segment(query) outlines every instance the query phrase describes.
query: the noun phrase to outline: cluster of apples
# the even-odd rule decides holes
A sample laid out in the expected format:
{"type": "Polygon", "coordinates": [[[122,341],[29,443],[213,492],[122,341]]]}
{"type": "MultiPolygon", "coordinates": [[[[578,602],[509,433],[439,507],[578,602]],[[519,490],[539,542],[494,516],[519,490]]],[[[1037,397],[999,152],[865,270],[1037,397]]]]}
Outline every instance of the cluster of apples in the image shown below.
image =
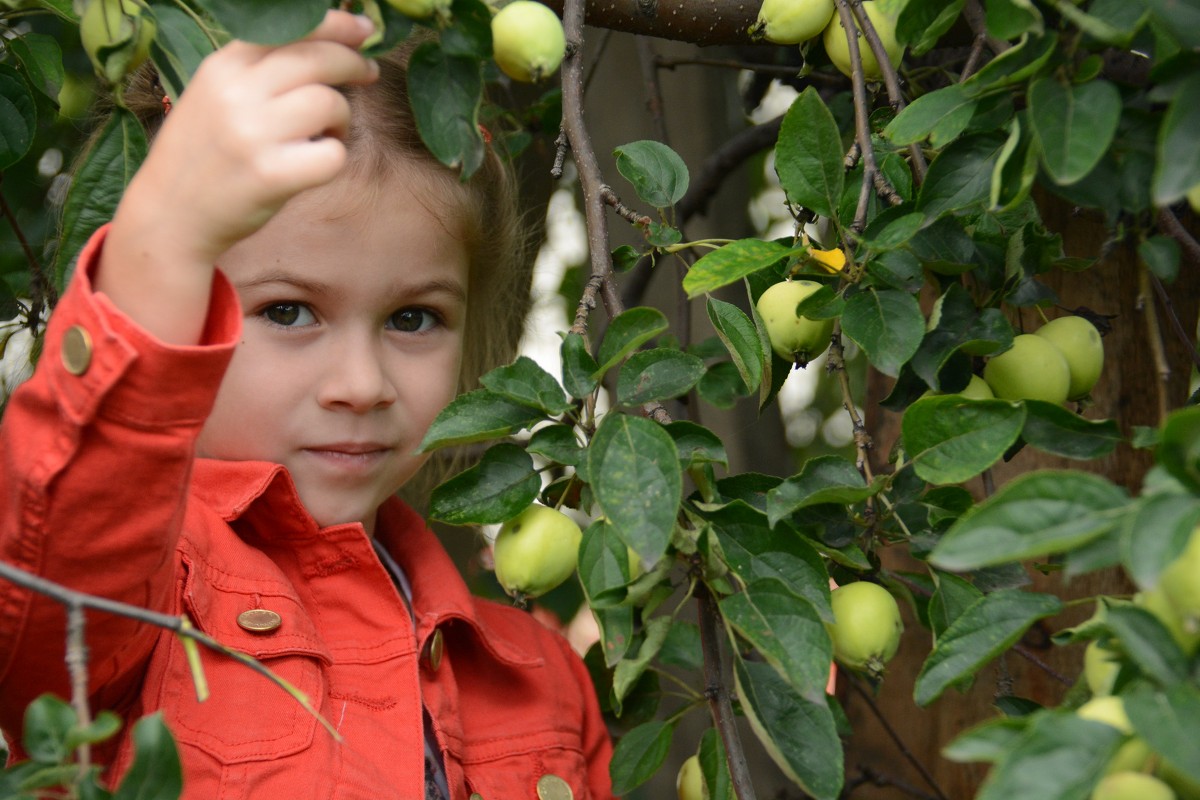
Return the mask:
{"type": "Polygon", "coordinates": [[[1039,400],[1058,404],[1086,397],[1098,381],[1103,368],[1104,350],[1100,335],[1094,325],[1082,316],[1068,316],[1051,320],[1031,334],[1021,334],[1014,337],[1012,348],[990,359],[985,367],[983,379],[996,397],[1009,400],[1039,400]]]}
{"type": "MultiPolygon", "coordinates": [[[[1113,640],[1093,640],[1085,649],[1083,677],[1093,696],[1076,711],[1082,717],[1107,724],[1121,731],[1127,737],[1106,767],[1106,773],[1093,793],[1091,800],[1200,800],[1200,786],[1164,761],[1135,732],[1125,710],[1123,698],[1112,694],[1122,665],[1120,642],[1113,640]]],[[[1164,569],[1156,586],[1135,594],[1134,603],[1152,614],[1161,622],[1184,653],[1190,657],[1200,648],[1200,526],[1194,530],[1184,551],[1164,569]]]]}
{"type": "MultiPolygon", "coordinates": [[[[846,33],[835,10],[834,0],[764,0],[755,23],[748,31],[753,39],[764,39],[779,44],[802,44],[821,35],[825,50],[833,64],[845,75],[852,76],[852,67],[846,33]]],[[[861,6],[878,35],[891,63],[895,66],[900,60],[904,50],[895,37],[896,17],[886,12],[877,0],[864,0],[861,6]]],[[[877,81],[881,76],[880,66],[872,50],[866,43],[856,22],[856,34],[860,37],[859,48],[864,78],[877,81]]]]}

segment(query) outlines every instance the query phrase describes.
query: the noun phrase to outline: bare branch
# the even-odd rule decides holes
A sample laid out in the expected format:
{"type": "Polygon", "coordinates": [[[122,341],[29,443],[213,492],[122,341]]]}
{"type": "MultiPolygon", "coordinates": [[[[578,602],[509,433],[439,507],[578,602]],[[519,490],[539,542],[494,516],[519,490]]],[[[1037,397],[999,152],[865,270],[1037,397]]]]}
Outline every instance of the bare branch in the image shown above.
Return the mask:
{"type": "Polygon", "coordinates": [[[916,770],[935,793],[939,800],[948,800],[947,796],[928,769],[907,746],[880,710],[868,690],[862,685],[860,680],[849,674],[847,682],[866,703],[873,714],[905,758],[916,770]]]}
{"type": "Polygon", "coordinates": [[[754,800],[755,793],[736,724],[728,689],[721,674],[722,655],[718,624],[720,618],[716,600],[704,585],[697,588],[701,642],[704,653],[705,692],[715,724],[724,744],[728,759],[731,778],[738,800],[754,800]]]}
{"type": "MultiPolygon", "coordinates": [[[[581,10],[581,22],[593,27],[618,30],[636,34],[692,43],[703,46],[726,44],[753,44],[747,31],[757,18],[758,3],[739,0],[707,0],[701,9],[693,0],[660,0],[651,4],[640,0],[591,0],[581,10]]],[[[565,16],[567,3],[562,0],[548,0],[547,5],[565,16]]]]}

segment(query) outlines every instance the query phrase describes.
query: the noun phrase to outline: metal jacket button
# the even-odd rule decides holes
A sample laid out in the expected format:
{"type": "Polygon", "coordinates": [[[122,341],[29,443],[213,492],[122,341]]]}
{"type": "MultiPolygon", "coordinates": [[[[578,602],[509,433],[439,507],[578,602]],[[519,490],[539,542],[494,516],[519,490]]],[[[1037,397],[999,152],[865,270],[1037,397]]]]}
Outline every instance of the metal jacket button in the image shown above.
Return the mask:
{"type": "Polygon", "coordinates": [[[547,774],[538,779],[537,786],[537,793],[539,800],[573,800],[573,792],[565,780],[553,774],[547,774]]]}
{"type": "Polygon", "coordinates": [[[66,331],[61,344],[61,356],[64,367],[68,373],[77,376],[83,375],[90,365],[93,348],[92,339],[86,329],[79,325],[75,325],[66,331]]]}
{"type": "Polygon", "coordinates": [[[471,793],[469,800],[483,800],[483,796],[478,793],[471,793]]]}
{"type": "Polygon", "coordinates": [[[277,612],[266,609],[252,609],[240,613],[237,618],[237,624],[245,630],[254,633],[269,633],[276,630],[281,626],[282,618],[277,612]]]}
{"type": "Polygon", "coordinates": [[[427,642],[425,649],[425,658],[430,668],[436,671],[440,665],[443,656],[444,648],[443,635],[440,629],[435,629],[427,642]]]}

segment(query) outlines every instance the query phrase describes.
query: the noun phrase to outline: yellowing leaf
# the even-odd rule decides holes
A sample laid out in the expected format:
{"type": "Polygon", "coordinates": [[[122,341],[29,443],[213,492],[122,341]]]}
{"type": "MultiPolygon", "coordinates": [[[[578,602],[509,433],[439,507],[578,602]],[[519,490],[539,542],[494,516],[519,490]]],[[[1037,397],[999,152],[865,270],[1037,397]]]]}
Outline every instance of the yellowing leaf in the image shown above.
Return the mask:
{"type": "Polygon", "coordinates": [[[846,257],[842,249],[823,250],[816,248],[812,248],[810,252],[812,259],[832,274],[836,274],[844,269],[846,262],[846,257]]]}

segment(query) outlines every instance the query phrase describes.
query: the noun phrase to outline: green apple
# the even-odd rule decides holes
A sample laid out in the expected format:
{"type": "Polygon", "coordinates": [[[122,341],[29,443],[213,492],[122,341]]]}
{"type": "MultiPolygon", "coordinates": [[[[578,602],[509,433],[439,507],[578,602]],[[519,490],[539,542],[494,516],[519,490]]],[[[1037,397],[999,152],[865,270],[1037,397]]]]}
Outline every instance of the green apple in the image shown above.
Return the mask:
{"type": "Polygon", "coordinates": [[[553,74],[558,68],[564,58],[566,46],[563,28],[558,16],[550,8],[534,0],[514,0],[499,11],[492,19],[493,57],[502,71],[512,79],[520,82],[535,83],[553,74]]]}
{"type": "Polygon", "coordinates": [[[1164,782],[1150,775],[1134,771],[1122,771],[1107,775],[1098,783],[1091,795],[1091,800],[1176,800],[1176,794],[1164,782]]]}
{"type": "MultiPolygon", "coordinates": [[[[892,65],[898,64],[902,57],[904,48],[898,43],[895,33],[897,16],[884,11],[877,0],[864,0],[861,5],[877,32],[892,65]]],[[[852,67],[845,30],[842,26],[840,16],[835,13],[823,34],[824,47],[832,63],[846,76],[852,76],[852,67]]],[[[856,23],[856,32],[865,80],[880,80],[882,72],[872,49],[856,23]]]]}
{"type": "Polygon", "coordinates": [[[822,284],[806,280],[785,280],[770,287],[761,294],[756,305],[757,312],[763,319],[772,348],[780,357],[801,367],[822,354],[829,345],[834,324],[833,320],[814,320],[798,315],[795,310],[800,303],[821,288],[822,284]]]}
{"type": "Polygon", "coordinates": [[[1093,324],[1082,316],[1058,317],[1037,330],[1034,334],[1049,341],[1058,348],[1066,360],[1071,375],[1067,399],[1077,399],[1086,396],[1096,384],[1102,371],[1104,360],[1104,347],[1099,333],[1093,324]]]}
{"type": "Polygon", "coordinates": [[[111,83],[115,83],[146,61],[156,34],[156,20],[143,0],[89,0],[80,18],[80,32],[81,42],[99,75],[111,83]]]}
{"type": "Polygon", "coordinates": [[[1092,698],[1077,709],[1076,714],[1080,717],[1110,725],[1130,737],[1115,753],[1106,768],[1106,773],[1110,774],[1127,770],[1140,770],[1148,764],[1153,754],[1148,744],[1141,738],[1133,735],[1133,727],[1125,710],[1123,698],[1111,695],[1104,695],[1092,698]]]}
{"type": "Polygon", "coordinates": [[[799,44],[814,38],[827,27],[834,14],[835,8],[834,0],[763,0],[756,22],[749,30],[752,39],[764,38],[778,44],[799,44]]]}
{"type": "Polygon", "coordinates": [[[1084,655],[1084,675],[1085,681],[1093,695],[1102,696],[1111,694],[1112,689],[1120,669],[1121,663],[1117,653],[1103,644],[1098,640],[1092,640],[1086,648],[1084,655]]]}
{"type": "Polygon", "coordinates": [[[387,0],[389,5],[407,16],[416,19],[428,19],[436,14],[447,18],[452,4],[451,0],[387,0]]]}
{"type": "Polygon", "coordinates": [[[494,543],[495,572],[498,581],[509,594],[519,599],[537,597],[560,585],[575,571],[582,534],[578,525],[564,513],[546,506],[534,504],[503,524],[494,543]]]}
{"type": "Polygon", "coordinates": [[[684,761],[679,770],[677,776],[676,788],[678,800],[705,800],[708,796],[698,755],[693,755],[684,761]]]}
{"type": "Polygon", "coordinates": [[[1021,334],[1014,337],[1013,346],[1008,350],[989,359],[984,371],[984,379],[998,398],[1013,400],[1033,399],[1060,404],[1067,400],[1070,384],[1070,371],[1066,360],[1060,351],[1047,339],[1031,334],[1021,334]]]}
{"type": "Polygon", "coordinates": [[[825,625],[833,644],[834,659],[845,667],[877,678],[882,675],[884,667],[897,651],[904,628],[897,602],[887,590],[876,584],[865,581],[857,581],[840,586],[831,593],[831,604],[835,623],[825,625]]]}
{"type": "Polygon", "coordinates": [[[1194,635],[1200,632],[1200,526],[1192,532],[1183,552],[1164,569],[1159,578],[1159,587],[1182,622],[1182,628],[1185,634],[1194,635]]]}
{"type": "Polygon", "coordinates": [[[1135,604],[1151,612],[1167,629],[1185,654],[1192,655],[1200,644],[1200,629],[1193,625],[1185,627],[1184,621],[1162,588],[1160,576],[1160,586],[1139,592],[1134,597],[1135,604]]]}

